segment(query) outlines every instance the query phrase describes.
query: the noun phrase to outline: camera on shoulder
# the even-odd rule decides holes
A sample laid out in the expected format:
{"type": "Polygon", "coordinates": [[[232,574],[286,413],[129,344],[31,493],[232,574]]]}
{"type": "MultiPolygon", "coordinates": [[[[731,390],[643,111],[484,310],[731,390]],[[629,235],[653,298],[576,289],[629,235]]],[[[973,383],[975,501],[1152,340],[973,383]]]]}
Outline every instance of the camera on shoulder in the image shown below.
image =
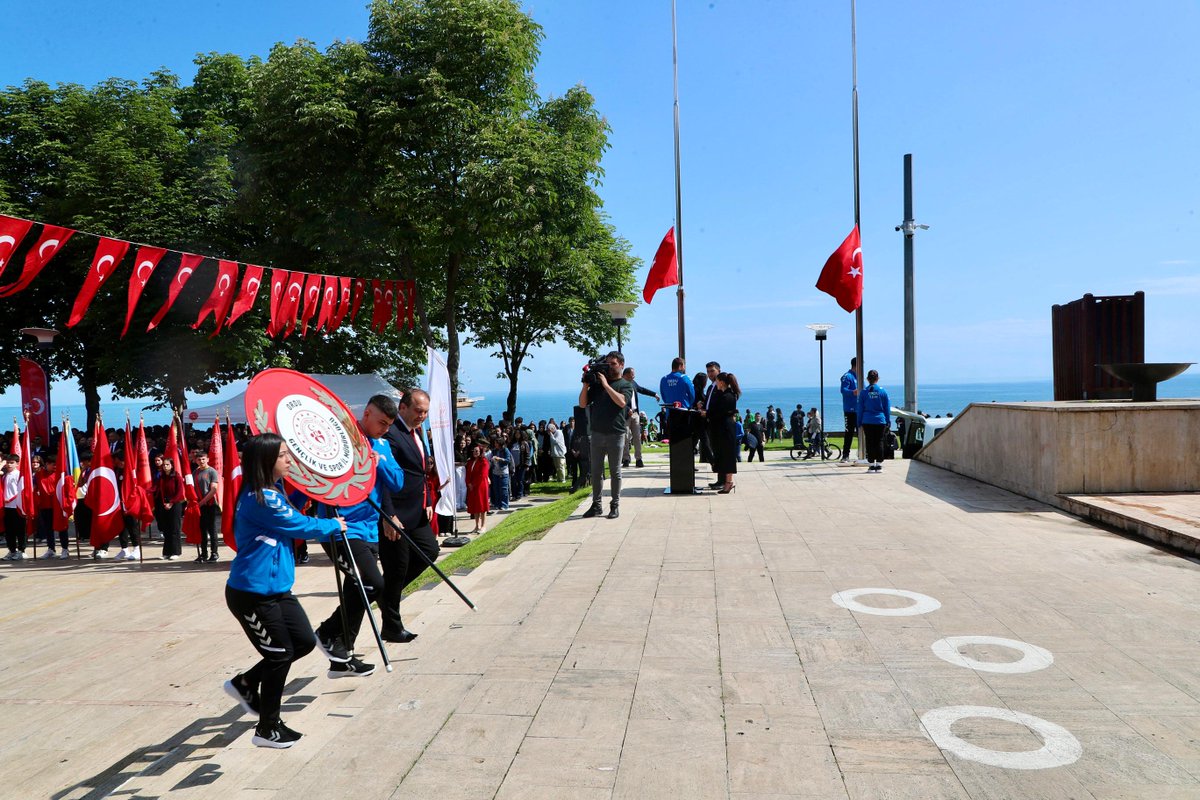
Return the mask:
{"type": "Polygon", "coordinates": [[[599,375],[608,373],[609,367],[606,356],[601,356],[591,361],[583,367],[581,382],[589,386],[599,386],[599,375]]]}

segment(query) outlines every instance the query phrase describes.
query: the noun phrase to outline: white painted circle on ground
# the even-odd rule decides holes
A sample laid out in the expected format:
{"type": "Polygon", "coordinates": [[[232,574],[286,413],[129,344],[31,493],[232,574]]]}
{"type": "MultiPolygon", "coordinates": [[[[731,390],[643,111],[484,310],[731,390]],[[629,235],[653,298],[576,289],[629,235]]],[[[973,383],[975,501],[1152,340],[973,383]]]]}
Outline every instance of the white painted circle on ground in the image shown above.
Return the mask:
{"type": "Polygon", "coordinates": [[[1070,732],[1058,725],[1034,716],[1001,708],[976,706],[951,706],[930,710],[921,716],[921,722],[930,737],[939,748],[960,758],[995,767],[1026,770],[1046,769],[1070,765],[1082,756],[1082,746],[1070,732]],[[967,718],[988,718],[1017,723],[1026,727],[1042,739],[1044,745],[1038,750],[1018,752],[1001,751],[978,747],[953,734],[951,729],[954,723],[967,718]]]}
{"type": "Polygon", "coordinates": [[[836,592],[831,598],[834,603],[851,611],[882,616],[911,616],[934,612],[941,607],[941,603],[932,597],[911,591],[885,588],[861,588],[836,592]],[[914,604],[898,608],[873,607],[858,602],[857,597],[874,594],[900,597],[912,600],[914,604]]]}
{"type": "Polygon", "coordinates": [[[1053,655],[1047,650],[1038,646],[1016,640],[990,636],[956,636],[941,639],[931,645],[934,654],[945,661],[955,665],[978,671],[1007,674],[1031,673],[1053,665],[1053,655]],[[959,650],[967,645],[995,645],[1020,651],[1023,655],[1020,660],[1013,662],[993,662],[981,661],[964,656],[959,650]]]}

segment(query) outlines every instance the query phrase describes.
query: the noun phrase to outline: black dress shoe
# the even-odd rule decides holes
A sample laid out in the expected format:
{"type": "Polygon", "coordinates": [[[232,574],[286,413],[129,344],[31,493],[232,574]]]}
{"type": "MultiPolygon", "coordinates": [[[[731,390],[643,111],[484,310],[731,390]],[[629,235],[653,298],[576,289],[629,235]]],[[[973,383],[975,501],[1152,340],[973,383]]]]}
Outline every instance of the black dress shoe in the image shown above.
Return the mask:
{"type": "Polygon", "coordinates": [[[642,460],[638,459],[636,462],[636,467],[640,468],[644,468],[644,464],[642,460]]]}
{"type": "Polygon", "coordinates": [[[619,511],[618,506],[614,505],[610,507],[610,510],[606,517],[609,519],[617,519],[619,516],[619,511]]]}
{"type": "Polygon", "coordinates": [[[399,643],[409,643],[416,639],[419,635],[405,629],[401,629],[400,633],[395,633],[388,631],[381,632],[381,638],[385,641],[399,643]]]}
{"type": "Polygon", "coordinates": [[[584,518],[592,518],[601,515],[602,509],[600,505],[593,505],[581,516],[584,518]]]}
{"type": "Polygon", "coordinates": [[[719,489],[724,486],[723,482],[717,481],[719,482],[715,482],[708,484],[709,488],[719,489]]]}

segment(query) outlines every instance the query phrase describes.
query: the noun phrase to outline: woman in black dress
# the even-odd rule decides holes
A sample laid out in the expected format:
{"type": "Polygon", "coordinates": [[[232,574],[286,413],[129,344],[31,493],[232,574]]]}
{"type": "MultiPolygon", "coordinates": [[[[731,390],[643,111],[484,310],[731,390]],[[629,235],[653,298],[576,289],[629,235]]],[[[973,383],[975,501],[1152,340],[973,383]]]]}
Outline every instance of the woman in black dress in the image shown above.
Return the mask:
{"type": "Polygon", "coordinates": [[[721,372],[716,379],[716,386],[710,397],[706,414],[714,459],[714,467],[723,485],[718,493],[731,493],[734,489],[733,476],[737,471],[737,446],[736,427],[734,418],[737,412],[736,404],[740,396],[740,389],[736,377],[731,373],[721,372]]]}

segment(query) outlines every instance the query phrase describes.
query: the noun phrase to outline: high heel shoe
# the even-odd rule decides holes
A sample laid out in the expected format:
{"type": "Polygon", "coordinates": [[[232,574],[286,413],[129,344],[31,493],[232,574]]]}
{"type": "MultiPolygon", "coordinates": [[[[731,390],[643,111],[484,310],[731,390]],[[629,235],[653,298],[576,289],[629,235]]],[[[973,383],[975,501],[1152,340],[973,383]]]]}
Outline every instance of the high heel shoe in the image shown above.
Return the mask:
{"type": "Polygon", "coordinates": [[[736,490],[736,485],[727,485],[720,489],[716,492],[722,494],[727,494],[732,492],[736,490]]]}

